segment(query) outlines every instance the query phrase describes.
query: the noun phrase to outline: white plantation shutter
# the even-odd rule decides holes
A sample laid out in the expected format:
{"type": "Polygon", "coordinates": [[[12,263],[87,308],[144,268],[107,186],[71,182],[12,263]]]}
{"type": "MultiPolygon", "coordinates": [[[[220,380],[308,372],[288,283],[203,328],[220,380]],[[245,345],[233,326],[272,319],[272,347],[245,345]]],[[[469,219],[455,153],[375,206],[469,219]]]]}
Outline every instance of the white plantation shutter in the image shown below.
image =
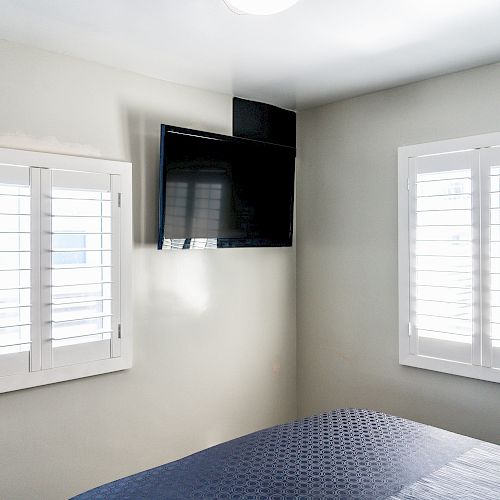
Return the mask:
{"type": "Polygon", "coordinates": [[[410,326],[411,330],[410,351],[416,354],[466,363],[471,363],[476,352],[474,340],[479,331],[479,296],[477,288],[479,284],[479,211],[477,191],[479,187],[478,165],[476,151],[445,154],[412,159],[409,167],[410,229],[410,326]]]}
{"type": "Polygon", "coordinates": [[[400,310],[400,363],[470,377],[500,382],[500,147],[487,147],[500,142],[500,134],[489,135],[399,148],[399,262],[400,310]]]}
{"type": "Polygon", "coordinates": [[[113,210],[113,203],[116,208],[119,189],[117,175],[60,171],[52,171],[51,200],[50,239],[50,276],[50,316],[51,366],[55,367],[109,358],[119,354],[118,326],[119,322],[119,273],[115,272],[119,262],[119,218],[113,210]]]}
{"type": "Polygon", "coordinates": [[[484,366],[489,366],[496,369],[500,369],[500,150],[495,147],[481,152],[482,181],[484,194],[482,206],[483,249],[482,253],[483,269],[482,275],[483,283],[482,301],[483,305],[483,333],[482,337],[483,343],[482,353],[484,366]]]}
{"type": "Polygon", "coordinates": [[[30,169],[4,165],[0,165],[0,376],[12,374],[29,372],[32,347],[31,327],[32,305],[32,275],[31,230],[32,202],[30,169]]]}
{"type": "Polygon", "coordinates": [[[112,161],[4,149],[0,149],[0,392],[8,391],[125,369],[131,367],[131,339],[129,303],[131,286],[129,282],[131,242],[131,165],[112,161]]]}

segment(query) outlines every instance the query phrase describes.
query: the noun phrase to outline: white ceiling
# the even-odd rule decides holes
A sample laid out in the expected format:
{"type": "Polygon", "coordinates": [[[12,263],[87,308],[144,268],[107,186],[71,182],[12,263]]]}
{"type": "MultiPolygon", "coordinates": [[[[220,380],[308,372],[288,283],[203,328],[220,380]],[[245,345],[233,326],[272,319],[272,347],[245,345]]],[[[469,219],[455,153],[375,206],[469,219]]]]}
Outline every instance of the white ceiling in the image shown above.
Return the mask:
{"type": "Polygon", "coordinates": [[[500,0],[302,0],[289,10],[277,15],[257,17],[236,15],[228,10],[222,0],[0,0],[0,38],[18,42],[170,81],[263,101],[290,108],[302,108],[500,60],[500,0]]]}

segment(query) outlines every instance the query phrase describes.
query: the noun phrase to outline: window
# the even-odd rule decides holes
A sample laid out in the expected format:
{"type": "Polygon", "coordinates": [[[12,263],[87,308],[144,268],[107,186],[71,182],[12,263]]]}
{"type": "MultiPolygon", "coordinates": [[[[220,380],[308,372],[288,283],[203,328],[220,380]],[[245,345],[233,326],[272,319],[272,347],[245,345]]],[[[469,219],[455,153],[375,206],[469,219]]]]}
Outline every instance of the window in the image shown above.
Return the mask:
{"type": "Polygon", "coordinates": [[[129,368],[132,360],[129,271],[131,248],[131,164],[120,162],[4,149],[0,149],[0,392],[4,392],[129,368]]]}
{"type": "Polygon", "coordinates": [[[399,148],[399,347],[401,364],[496,382],[500,382],[500,146],[500,133],[399,148]]]}

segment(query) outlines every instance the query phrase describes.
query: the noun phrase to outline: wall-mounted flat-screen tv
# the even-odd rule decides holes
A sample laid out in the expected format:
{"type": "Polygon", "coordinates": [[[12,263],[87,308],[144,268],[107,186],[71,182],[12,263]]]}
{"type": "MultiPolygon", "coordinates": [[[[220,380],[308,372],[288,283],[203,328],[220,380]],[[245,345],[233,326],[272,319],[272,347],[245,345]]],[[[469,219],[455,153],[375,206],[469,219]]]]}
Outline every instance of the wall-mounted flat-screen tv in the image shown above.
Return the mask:
{"type": "Polygon", "coordinates": [[[292,246],[295,163],[295,148],[286,146],[162,125],[161,133],[159,213],[158,248],[178,248],[292,246]]]}

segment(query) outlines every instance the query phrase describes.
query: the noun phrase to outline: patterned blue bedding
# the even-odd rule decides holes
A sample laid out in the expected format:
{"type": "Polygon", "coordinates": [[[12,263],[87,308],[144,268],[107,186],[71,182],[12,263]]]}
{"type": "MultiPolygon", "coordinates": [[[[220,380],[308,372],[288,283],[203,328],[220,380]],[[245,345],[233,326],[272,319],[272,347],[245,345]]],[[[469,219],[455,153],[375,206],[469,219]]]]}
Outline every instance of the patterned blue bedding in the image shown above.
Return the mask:
{"type": "Polygon", "coordinates": [[[361,409],[340,409],[263,430],[208,449],[187,457],[110,483],[74,497],[79,500],[102,499],[138,500],[175,499],[345,499],[475,498],[466,494],[464,488],[470,487],[473,493],[478,485],[471,463],[475,463],[481,472],[484,459],[489,472],[480,498],[500,498],[500,447],[489,444],[489,459],[483,458],[482,442],[418,423],[381,413],[361,409]],[[469,483],[460,487],[453,477],[465,478],[462,461],[469,472],[469,483]],[[443,487],[462,488],[450,493],[443,487]],[[442,478],[446,468],[446,485],[442,478]],[[474,458],[466,458],[472,453],[474,458]]]}

